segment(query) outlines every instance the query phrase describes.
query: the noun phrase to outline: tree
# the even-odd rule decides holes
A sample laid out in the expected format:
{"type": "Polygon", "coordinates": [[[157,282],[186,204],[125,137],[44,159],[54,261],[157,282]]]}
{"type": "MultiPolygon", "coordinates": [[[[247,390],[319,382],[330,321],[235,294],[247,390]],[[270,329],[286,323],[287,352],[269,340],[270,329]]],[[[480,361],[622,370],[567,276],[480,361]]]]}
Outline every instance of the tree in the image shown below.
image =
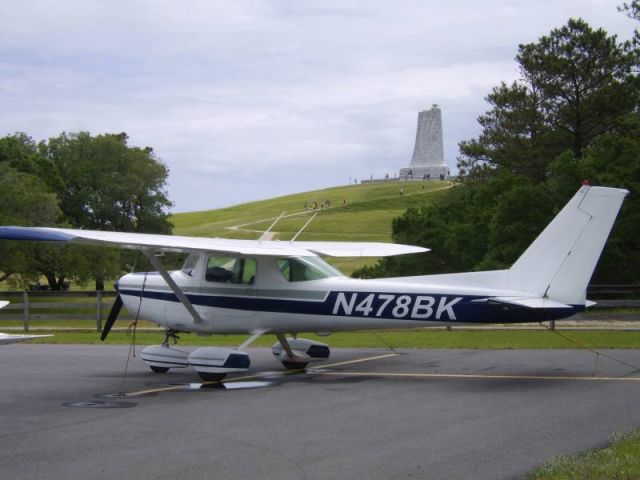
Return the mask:
{"type": "Polygon", "coordinates": [[[578,158],[582,157],[584,149],[598,136],[614,128],[620,118],[634,109],[638,100],[636,80],[632,74],[635,58],[628,50],[628,43],[619,44],[615,35],[610,36],[602,29],[594,30],[582,19],[570,19],[566,25],[540,38],[538,42],[520,46],[516,59],[520,65],[524,81],[539,93],[541,110],[546,122],[556,131],[566,133],[569,137],[574,155],[578,158]]]}
{"type": "Polygon", "coordinates": [[[353,273],[354,277],[369,278],[386,276],[413,275],[454,271],[472,270],[479,259],[485,255],[488,241],[488,232],[487,228],[490,218],[485,210],[487,190],[471,185],[464,188],[452,188],[432,204],[421,208],[410,208],[402,215],[392,221],[392,237],[394,242],[424,246],[430,248],[430,253],[384,258],[373,267],[365,267],[353,273]],[[473,204],[479,208],[467,208],[473,204]]]}
{"type": "MultiPolygon", "coordinates": [[[[55,225],[61,214],[55,194],[49,193],[44,183],[40,179],[33,175],[21,172],[10,166],[11,161],[2,161],[0,165],[0,225],[41,226],[50,226],[55,225]]],[[[27,279],[37,277],[39,269],[36,262],[34,261],[36,246],[28,243],[4,241],[0,243],[0,281],[8,280],[13,274],[18,274],[27,279]]]]}
{"type": "Polygon", "coordinates": [[[492,175],[496,167],[525,177],[537,183],[545,180],[550,159],[549,153],[552,134],[540,110],[540,98],[536,91],[530,86],[515,82],[510,86],[503,83],[494,89],[485,99],[493,108],[485,114],[479,117],[478,121],[483,128],[480,138],[461,142],[460,149],[463,154],[458,163],[462,175],[466,175],[467,179],[480,180],[492,175]]]}
{"type": "Polygon", "coordinates": [[[38,146],[34,140],[25,133],[20,132],[0,138],[0,163],[5,163],[19,172],[26,173],[38,177],[44,184],[47,190],[54,190],[56,186],[60,186],[60,180],[56,173],[52,163],[41,153],[38,146]]]}
{"type": "MultiPolygon", "coordinates": [[[[126,133],[93,136],[86,132],[63,134],[46,142],[35,143],[32,138],[22,132],[0,138],[0,224],[15,225],[57,226],[109,230],[162,233],[170,233],[171,225],[168,219],[168,209],[171,205],[165,190],[168,170],[155,156],[151,148],[129,147],[126,133]]],[[[0,262],[0,282],[14,273],[35,277],[37,271],[45,276],[52,289],[60,289],[67,279],[82,281],[94,278],[98,289],[103,289],[105,280],[115,277],[124,265],[133,263],[130,253],[89,247],[23,244],[19,246],[4,241],[0,247],[0,254],[4,253],[0,262]]]]}
{"type": "Polygon", "coordinates": [[[482,260],[473,267],[478,270],[489,270],[509,268],[519,257],[536,237],[552,219],[554,203],[552,198],[544,184],[533,185],[527,184],[513,186],[496,197],[495,204],[488,227],[488,242],[486,252],[482,260]]]}
{"type": "MultiPolygon", "coordinates": [[[[394,241],[431,247],[433,251],[419,258],[384,259],[374,267],[355,273],[362,276],[381,276],[508,268],[578,188],[584,178],[595,184],[628,188],[631,192],[624,205],[594,278],[600,282],[640,282],[640,202],[637,191],[640,186],[640,90],[636,74],[640,61],[640,41],[636,31],[635,42],[621,42],[601,29],[595,30],[582,20],[569,20],[565,26],[555,29],[535,43],[519,46],[517,60],[523,78],[511,84],[501,83],[486,98],[490,108],[478,120],[483,130],[478,138],[461,142],[459,163],[462,186],[448,191],[435,205],[408,211],[392,223],[394,241]]],[[[623,10],[633,18],[640,19],[640,3],[634,1],[623,10]]]]}
{"type": "MultiPolygon", "coordinates": [[[[640,0],[634,0],[629,3],[625,3],[617,9],[626,15],[630,18],[635,20],[640,21],[640,0]]],[[[636,54],[640,54],[640,52],[638,49],[640,46],[640,31],[635,30],[634,34],[633,43],[633,49],[636,54]]],[[[640,62],[636,61],[636,67],[640,62]]]]}
{"type": "Polygon", "coordinates": [[[598,136],[615,128],[621,118],[633,111],[637,104],[639,96],[637,80],[632,71],[637,59],[628,42],[618,43],[616,35],[610,36],[602,29],[594,30],[585,21],[571,19],[564,27],[554,30],[547,36],[541,37],[538,42],[519,46],[516,58],[523,78],[509,86],[503,83],[485,98],[492,108],[478,120],[484,130],[478,139],[460,143],[461,156],[459,166],[465,179],[476,181],[491,176],[491,170],[504,168],[537,184],[548,179],[550,163],[565,150],[570,149],[576,158],[582,157],[585,148],[598,136]]]}
{"type": "MultiPolygon", "coordinates": [[[[57,192],[66,221],[73,227],[103,230],[160,233],[170,233],[171,229],[167,210],[171,205],[164,190],[168,175],[168,169],[155,156],[151,148],[131,147],[127,145],[128,136],[124,133],[93,136],[86,132],[68,134],[64,133],[42,145],[42,149],[53,164],[62,182],[57,192]]],[[[91,254],[92,261],[89,265],[98,289],[103,289],[105,279],[112,278],[117,272],[117,265],[131,260],[124,252],[120,261],[113,261],[121,255],[115,251],[94,249],[91,254]]],[[[86,271],[79,271],[80,276],[86,276],[86,271]]]]}
{"type": "Polygon", "coordinates": [[[584,178],[589,178],[595,184],[627,188],[630,192],[623,205],[594,278],[595,283],[640,283],[640,114],[631,114],[614,135],[612,132],[602,136],[594,143],[578,166],[580,175],[584,178]]]}
{"type": "Polygon", "coordinates": [[[171,227],[166,209],[171,206],[164,190],[169,170],[155,157],[151,148],[128,147],[126,134],[107,134],[93,137],[86,131],[75,134],[62,134],[58,137],[50,139],[46,147],[47,156],[51,159],[60,176],[64,181],[57,193],[61,201],[61,207],[69,223],[75,227],[111,230],[164,233],[170,232],[171,227]]]}

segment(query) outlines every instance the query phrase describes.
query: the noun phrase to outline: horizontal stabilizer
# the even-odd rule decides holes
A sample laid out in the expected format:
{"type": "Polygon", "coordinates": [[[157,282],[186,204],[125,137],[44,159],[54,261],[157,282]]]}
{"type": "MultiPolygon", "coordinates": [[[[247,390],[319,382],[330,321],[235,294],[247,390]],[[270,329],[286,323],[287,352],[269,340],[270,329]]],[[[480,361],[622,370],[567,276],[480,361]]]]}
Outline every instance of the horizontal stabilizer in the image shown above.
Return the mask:
{"type": "Polygon", "coordinates": [[[54,335],[30,335],[12,334],[0,333],[0,345],[4,345],[9,344],[26,341],[37,338],[51,337],[54,335]]]}
{"type": "Polygon", "coordinates": [[[492,297],[487,301],[494,302],[522,307],[529,309],[569,309],[574,308],[570,305],[569,305],[545,298],[535,297],[492,297]]]}

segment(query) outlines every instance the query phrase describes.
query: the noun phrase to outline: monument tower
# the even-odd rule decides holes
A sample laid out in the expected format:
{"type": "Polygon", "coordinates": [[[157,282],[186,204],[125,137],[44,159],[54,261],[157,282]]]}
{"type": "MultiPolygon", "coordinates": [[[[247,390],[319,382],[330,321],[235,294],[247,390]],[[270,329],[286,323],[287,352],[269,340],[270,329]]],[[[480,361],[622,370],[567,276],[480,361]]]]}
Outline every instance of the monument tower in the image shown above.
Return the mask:
{"type": "Polygon", "coordinates": [[[438,106],[434,104],[430,110],[423,111],[419,112],[415,144],[413,155],[410,165],[400,170],[400,178],[407,178],[421,179],[426,178],[435,179],[446,178],[448,173],[448,168],[444,162],[442,123],[441,111],[438,106]]]}

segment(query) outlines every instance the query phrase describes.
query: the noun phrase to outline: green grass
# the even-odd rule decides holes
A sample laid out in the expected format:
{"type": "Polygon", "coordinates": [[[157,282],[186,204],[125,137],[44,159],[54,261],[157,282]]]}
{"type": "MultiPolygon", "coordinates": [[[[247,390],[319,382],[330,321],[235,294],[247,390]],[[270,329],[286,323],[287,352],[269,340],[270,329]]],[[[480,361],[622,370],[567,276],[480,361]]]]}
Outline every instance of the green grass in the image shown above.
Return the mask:
{"type": "Polygon", "coordinates": [[[348,211],[355,209],[376,210],[382,205],[389,205],[392,210],[402,210],[421,201],[427,197],[414,197],[448,186],[449,182],[433,181],[429,182],[403,182],[373,183],[329,188],[321,190],[300,193],[213,210],[173,214],[171,218],[175,234],[211,236],[221,235],[229,237],[230,232],[223,227],[259,221],[277,217],[284,211],[290,214],[303,211],[306,203],[308,207],[315,201],[331,200],[331,208],[321,211],[321,215],[336,210],[348,211]],[[399,192],[402,186],[405,194],[401,196],[399,192]]]}
{"type": "MultiPolygon", "coordinates": [[[[292,214],[304,212],[304,207],[327,200],[331,201],[331,207],[320,210],[317,216],[297,239],[319,241],[370,241],[391,242],[391,225],[394,218],[400,216],[407,208],[429,205],[445,189],[450,186],[450,182],[432,181],[428,182],[386,182],[336,187],[316,191],[306,192],[214,210],[174,214],[171,218],[175,234],[180,235],[250,239],[257,239],[261,234],[244,230],[266,230],[283,211],[292,214]],[[240,230],[230,230],[226,227],[243,225],[240,230]],[[400,196],[400,187],[405,193],[400,196]]],[[[307,221],[310,214],[284,218],[274,227],[275,239],[290,240],[307,221]]],[[[348,275],[358,268],[376,263],[378,258],[334,259],[327,260],[348,275]]]]}
{"type": "MultiPolygon", "coordinates": [[[[327,343],[336,348],[382,348],[387,344],[396,348],[426,348],[443,349],[447,348],[472,349],[541,349],[580,348],[575,344],[547,330],[468,330],[455,328],[451,331],[435,329],[399,330],[381,331],[343,332],[324,337],[320,337],[313,334],[302,334],[303,337],[327,343]]],[[[591,348],[634,349],[640,348],[640,331],[605,330],[589,331],[576,330],[562,333],[581,344],[591,348]]],[[[74,331],[50,329],[39,329],[31,333],[53,333],[54,337],[38,340],[43,343],[76,343],[91,344],[100,343],[97,332],[90,330],[90,326],[85,322],[83,331],[74,331]]],[[[199,336],[192,334],[182,334],[180,343],[186,345],[239,345],[248,337],[245,335],[231,335],[199,336]]],[[[137,344],[159,344],[163,332],[158,328],[156,332],[140,331],[137,335],[137,344]]],[[[124,331],[112,331],[107,343],[120,344],[130,343],[130,339],[124,331]]],[[[255,341],[254,346],[269,346],[275,343],[273,335],[266,335],[255,341]]]]}
{"type": "Polygon", "coordinates": [[[640,428],[631,432],[614,436],[612,444],[607,448],[578,455],[555,458],[549,461],[529,476],[530,480],[562,480],[585,479],[595,480],[626,479],[640,479],[640,428]]]}

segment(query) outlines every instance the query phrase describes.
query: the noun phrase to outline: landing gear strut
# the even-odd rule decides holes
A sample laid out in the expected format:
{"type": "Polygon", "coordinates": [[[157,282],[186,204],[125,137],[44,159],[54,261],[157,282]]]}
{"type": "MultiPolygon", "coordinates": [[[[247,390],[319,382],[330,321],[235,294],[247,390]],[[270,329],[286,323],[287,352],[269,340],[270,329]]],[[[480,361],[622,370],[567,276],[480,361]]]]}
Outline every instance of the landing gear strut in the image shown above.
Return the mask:
{"type": "Polygon", "coordinates": [[[272,353],[283,365],[287,370],[304,370],[310,361],[326,360],[329,357],[330,351],[328,346],[319,342],[300,338],[288,338],[283,334],[276,334],[278,342],[272,346],[272,353]]]}
{"type": "Polygon", "coordinates": [[[163,346],[169,347],[169,339],[173,340],[173,345],[177,345],[179,338],[178,334],[179,332],[178,330],[170,329],[172,328],[169,328],[165,329],[165,334],[164,339],[162,343],[162,347],[163,346]]]}

